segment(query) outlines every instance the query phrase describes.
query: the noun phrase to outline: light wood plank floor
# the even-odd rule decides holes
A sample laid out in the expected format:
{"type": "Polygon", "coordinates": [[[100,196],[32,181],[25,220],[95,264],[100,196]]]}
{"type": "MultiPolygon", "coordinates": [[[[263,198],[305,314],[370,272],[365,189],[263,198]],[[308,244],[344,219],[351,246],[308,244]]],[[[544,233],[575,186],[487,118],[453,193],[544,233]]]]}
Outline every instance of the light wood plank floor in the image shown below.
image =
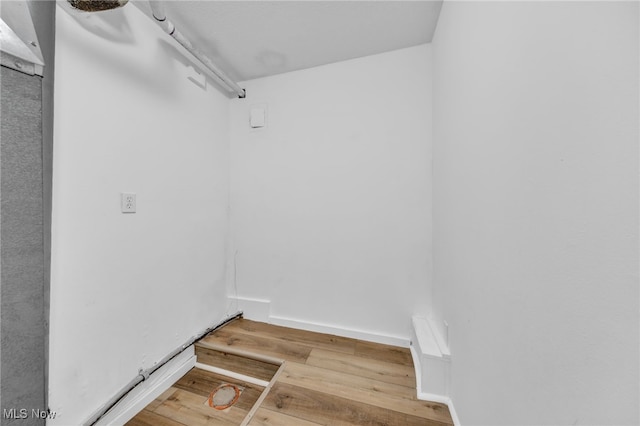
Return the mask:
{"type": "Polygon", "coordinates": [[[129,422],[128,426],[229,425],[240,425],[251,412],[249,426],[276,425],[306,426],[313,425],[378,425],[400,426],[423,425],[444,426],[453,424],[448,408],[442,404],[417,400],[415,396],[415,377],[411,356],[408,349],[271,325],[240,318],[201,340],[195,347],[199,363],[211,365],[268,382],[275,376],[271,387],[258,405],[263,387],[195,368],[129,422]],[[222,383],[234,383],[244,389],[237,403],[229,409],[222,411],[214,410],[205,404],[210,391],[222,383]],[[282,367],[269,360],[257,361],[243,357],[244,352],[283,361],[282,367]]]}

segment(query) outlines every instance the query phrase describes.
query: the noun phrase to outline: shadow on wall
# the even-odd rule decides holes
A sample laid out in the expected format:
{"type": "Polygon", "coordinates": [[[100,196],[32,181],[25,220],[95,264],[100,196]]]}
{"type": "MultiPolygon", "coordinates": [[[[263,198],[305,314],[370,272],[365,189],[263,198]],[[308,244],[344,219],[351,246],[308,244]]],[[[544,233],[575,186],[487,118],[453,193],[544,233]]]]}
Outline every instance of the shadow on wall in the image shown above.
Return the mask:
{"type": "Polygon", "coordinates": [[[76,9],[74,9],[68,2],[64,1],[57,4],[61,5],[60,9],[74,19],[82,28],[96,36],[115,43],[128,44],[135,44],[135,38],[130,26],[122,9],[116,9],[108,11],[96,12],[87,12],[76,9]]]}
{"type": "MultiPolygon", "coordinates": [[[[196,69],[198,73],[202,75],[203,78],[206,78],[206,83],[210,84],[223,94],[229,98],[235,98],[236,96],[221,85],[217,81],[210,77],[202,71],[202,65],[197,61],[193,61],[186,56],[188,55],[183,48],[179,48],[168,42],[163,40],[159,40],[158,44],[163,53],[162,57],[171,58],[186,68],[191,68],[196,69]]],[[[206,86],[190,78],[195,84],[206,90],[206,86]]],[[[167,60],[168,66],[174,66],[176,63],[169,63],[167,60]]]]}
{"type": "MultiPolygon", "coordinates": [[[[187,78],[189,74],[196,75],[193,71],[180,68],[196,68],[205,80],[228,97],[232,95],[214,80],[199,70],[200,63],[190,59],[182,48],[163,38],[168,37],[149,19],[151,29],[157,31],[155,49],[146,47],[142,50],[149,52],[143,57],[139,56],[141,38],[137,36],[138,32],[148,30],[146,27],[138,29],[132,27],[122,9],[93,13],[70,10],[66,7],[59,7],[72,19],[80,25],[83,30],[87,32],[87,37],[72,37],[63,33],[59,36],[66,44],[75,46],[85,60],[93,62],[118,74],[121,79],[130,83],[127,87],[134,87],[138,90],[149,90],[157,95],[161,95],[172,101],[184,95],[175,85],[167,84],[167,74],[172,74],[175,79],[187,78]],[[106,44],[115,43],[121,44],[115,53],[105,53],[113,50],[95,49],[95,38],[106,44]],[[162,69],[163,73],[158,73],[157,69],[162,69]],[[139,62],[143,62],[142,68],[139,62]]],[[[193,79],[194,83],[204,89],[207,85],[197,81],[193,79]]],[[[127,96],[123,85],[123,99],[127,96]]]]}

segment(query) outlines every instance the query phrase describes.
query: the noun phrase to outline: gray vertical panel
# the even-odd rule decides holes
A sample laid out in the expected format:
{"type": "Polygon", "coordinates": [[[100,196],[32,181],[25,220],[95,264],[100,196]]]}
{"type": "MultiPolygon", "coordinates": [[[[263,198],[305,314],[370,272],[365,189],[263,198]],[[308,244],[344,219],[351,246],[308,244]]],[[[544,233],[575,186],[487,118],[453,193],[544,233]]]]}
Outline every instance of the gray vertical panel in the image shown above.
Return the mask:
{"type": "Polygon", "coordinates": [[[50,291],[51,232],[52,192],[53,133],[53,116],[55,37],[55,21],[56,1],[29,0],[29,6],[45,64],[42,82],[42,105],[43,167],[44,249],[44,305],[45,343],[44,347],[45,355],[45,381],[43,389],[45,403],[48,407],[48,365],[49,343],[50,291]]]}
{"type": "Polygon", "coordinates": [[[28,409],[28,419],[17,420],[2,418],[2,425],[43,425],[45,421],[31,417],[31,409],[44,409],[44,366],[45,362],[44,301],[43,199],[42,152],[42,130],[41,125],[42,97],[41,78],[27,75],[2,67],[0,71],[1,102],[0,151],[0,269],[0,342],[1,346],[0,371],[1,412],[0,417],[4,417],[4,408],[28,409]]]}

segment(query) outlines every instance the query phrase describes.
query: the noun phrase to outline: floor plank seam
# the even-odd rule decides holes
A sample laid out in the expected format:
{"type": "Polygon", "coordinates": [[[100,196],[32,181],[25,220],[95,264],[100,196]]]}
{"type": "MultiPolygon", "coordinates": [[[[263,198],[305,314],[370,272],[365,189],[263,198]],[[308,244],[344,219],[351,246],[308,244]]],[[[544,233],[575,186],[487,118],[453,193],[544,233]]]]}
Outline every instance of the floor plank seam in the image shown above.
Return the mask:
{"type": "Polygon", "coordinates": [[[283,360],[281,365],[272,378],[268,385],[267,385],[258,399],[255,403],[252,409],[247,415],[241,426],[247,426],[251,420],[266,398],[269,392],[272,388],[282,373],[285,367],[286,361],[283,360]]]}
{"type": "Polygon", "coordinates": [[[347,426],[380,424],[412,426],[445,426],[453,424],[447,405],[415,399],[415,374],[410,352],[403,348],[250,321],[240,319],[196,342],[197,367],[172,386],[173,392],[168,391],[145,408],[137,421],[128,426],[192,426],[196,424],[214,424],[233,426],[313,426],[322,425],[347,426]],[[207,413],[198,401],[211,386],[217,386],[220,381],[231,383],[241,382],[247,387],[238,401],[228,412],[207,413]]]}

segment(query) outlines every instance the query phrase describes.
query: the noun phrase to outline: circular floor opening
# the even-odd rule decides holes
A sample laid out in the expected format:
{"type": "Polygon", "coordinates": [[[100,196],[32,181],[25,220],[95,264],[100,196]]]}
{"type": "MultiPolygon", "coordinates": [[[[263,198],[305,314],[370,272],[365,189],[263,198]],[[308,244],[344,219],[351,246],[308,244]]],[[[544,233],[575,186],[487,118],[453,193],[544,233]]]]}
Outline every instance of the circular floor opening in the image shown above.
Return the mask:
{"type": "Polygon", "coordinates": [[[210,393],[207,403],[209,407],[219,410],[223,410],[230,407],[237,402],[242,391],[241,388],[232,384],[226,383],[219,386],[210,393]]]}

